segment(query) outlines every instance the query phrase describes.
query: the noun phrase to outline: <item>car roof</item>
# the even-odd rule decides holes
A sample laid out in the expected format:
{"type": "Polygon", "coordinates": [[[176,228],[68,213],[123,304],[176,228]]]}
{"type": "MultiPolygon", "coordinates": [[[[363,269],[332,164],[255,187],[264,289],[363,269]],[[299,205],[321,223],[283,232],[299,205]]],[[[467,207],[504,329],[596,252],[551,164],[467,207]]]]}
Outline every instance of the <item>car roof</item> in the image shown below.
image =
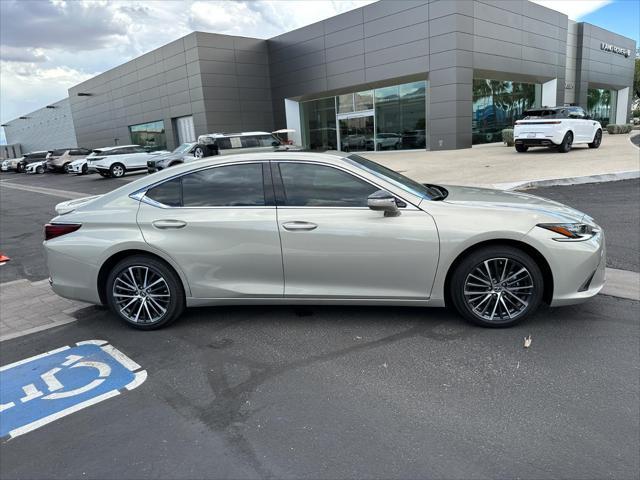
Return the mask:
{"type": "Polygon", "coordinates": [[[271,135],[271,132],[259,131],[252,131],[250,132],[237,132],[233,133],[233,132],[229,133],[225,132],[226,133],[212,133],[200,135],[200,137],[204,137],[219,138],[237,136],[263,135],[271,135]]]}
{"type": "Polygon", "coordinates": [[[117,145],[119,146],[104,147],[93,149],[93,151],[107,151],[124,148],[133,147],[142,147],[139,145],[117,145]]]}
{"type": "Polygon", "coordinates": [[[45,153],[48,153],[47,149],[42,151],[32,151],[24,154],[24,156],[29,155],[45,153]]]}

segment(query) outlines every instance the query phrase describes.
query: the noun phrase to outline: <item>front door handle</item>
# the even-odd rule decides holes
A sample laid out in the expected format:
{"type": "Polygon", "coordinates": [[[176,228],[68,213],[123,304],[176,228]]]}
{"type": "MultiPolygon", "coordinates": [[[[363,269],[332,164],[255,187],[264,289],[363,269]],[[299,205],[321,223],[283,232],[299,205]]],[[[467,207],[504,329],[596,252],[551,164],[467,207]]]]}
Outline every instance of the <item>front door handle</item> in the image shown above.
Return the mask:
{"type": "Polygon", "coordinates": [[[310,222],[300,221],[293,221],[282,224],[282,226],[285,230],[292,231],[310,231],[316,229],[318,225],[310,222]]]}
{"type": "Polygon", "coordinates": [[[170,219],[165,219],[163,220],[157,220],[151,223],[155,228],[162,229],[179,229],[184,227],[188,224],[185,222],[180,220],[170,219]]]}

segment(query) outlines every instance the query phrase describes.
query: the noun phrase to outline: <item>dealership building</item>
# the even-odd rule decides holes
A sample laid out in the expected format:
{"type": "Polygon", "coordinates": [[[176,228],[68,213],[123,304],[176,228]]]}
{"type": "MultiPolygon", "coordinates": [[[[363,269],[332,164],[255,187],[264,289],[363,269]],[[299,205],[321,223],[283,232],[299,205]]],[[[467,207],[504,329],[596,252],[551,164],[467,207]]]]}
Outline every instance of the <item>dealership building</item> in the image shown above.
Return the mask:
{"type": "Polygon", "coordinates": [[[629,120],[634,72],[635,41],[591,24],[571,21],[566,15],[525,0],[383,0],[269,39],[261,39],[195,32],[70,88],[68,99],[6,123],[5,130],[8,143],[21,144],[24,151],[58,147],[75,140],[75,146],[94,148],[128,143],[170,149],[203,133],[295,129],[294,140],[307,148],[349,150],[426,149],[435,150],[469,148],[476,143],[500,141],[502,129],[511,126],[526,108],[577,104],[602,123],[625,123],[629,120]]]}

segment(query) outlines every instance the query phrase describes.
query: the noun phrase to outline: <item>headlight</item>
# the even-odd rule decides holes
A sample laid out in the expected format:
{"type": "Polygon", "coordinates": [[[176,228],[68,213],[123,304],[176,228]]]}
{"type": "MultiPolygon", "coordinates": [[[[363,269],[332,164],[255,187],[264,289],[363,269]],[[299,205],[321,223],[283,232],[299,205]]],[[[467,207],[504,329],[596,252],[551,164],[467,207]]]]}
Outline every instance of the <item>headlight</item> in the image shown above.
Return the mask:
{"type": "Polygon", "coordinates": [[[555,232],[562,236],[554,239],[554,240],[561,241],[577,241],[586,240],[594,236],[594,235],[600,231],[595,227],[591,225],[583,223],[557,223],[559,224],[543,223],[536,226],[555,232]]]}

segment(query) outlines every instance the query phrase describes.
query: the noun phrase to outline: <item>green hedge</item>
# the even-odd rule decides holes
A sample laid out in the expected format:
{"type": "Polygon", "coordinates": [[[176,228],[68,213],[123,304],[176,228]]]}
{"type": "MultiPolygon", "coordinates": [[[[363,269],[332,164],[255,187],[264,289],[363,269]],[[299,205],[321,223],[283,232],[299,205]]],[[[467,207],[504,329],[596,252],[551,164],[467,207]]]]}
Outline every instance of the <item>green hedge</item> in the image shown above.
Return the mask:
{"type": "Polygon", "coordinates": [[[625,134],[631,132],[633,125],[631,124],[609,124],[605,127],[609,134],[625,134]]]}
{"type": "Polygon", "coordinates": [[[512,129],[503,129],[502,132],[502,137],[503,141],[506,145],[511,147],[514,146],[514,130],[512,129]]]}

